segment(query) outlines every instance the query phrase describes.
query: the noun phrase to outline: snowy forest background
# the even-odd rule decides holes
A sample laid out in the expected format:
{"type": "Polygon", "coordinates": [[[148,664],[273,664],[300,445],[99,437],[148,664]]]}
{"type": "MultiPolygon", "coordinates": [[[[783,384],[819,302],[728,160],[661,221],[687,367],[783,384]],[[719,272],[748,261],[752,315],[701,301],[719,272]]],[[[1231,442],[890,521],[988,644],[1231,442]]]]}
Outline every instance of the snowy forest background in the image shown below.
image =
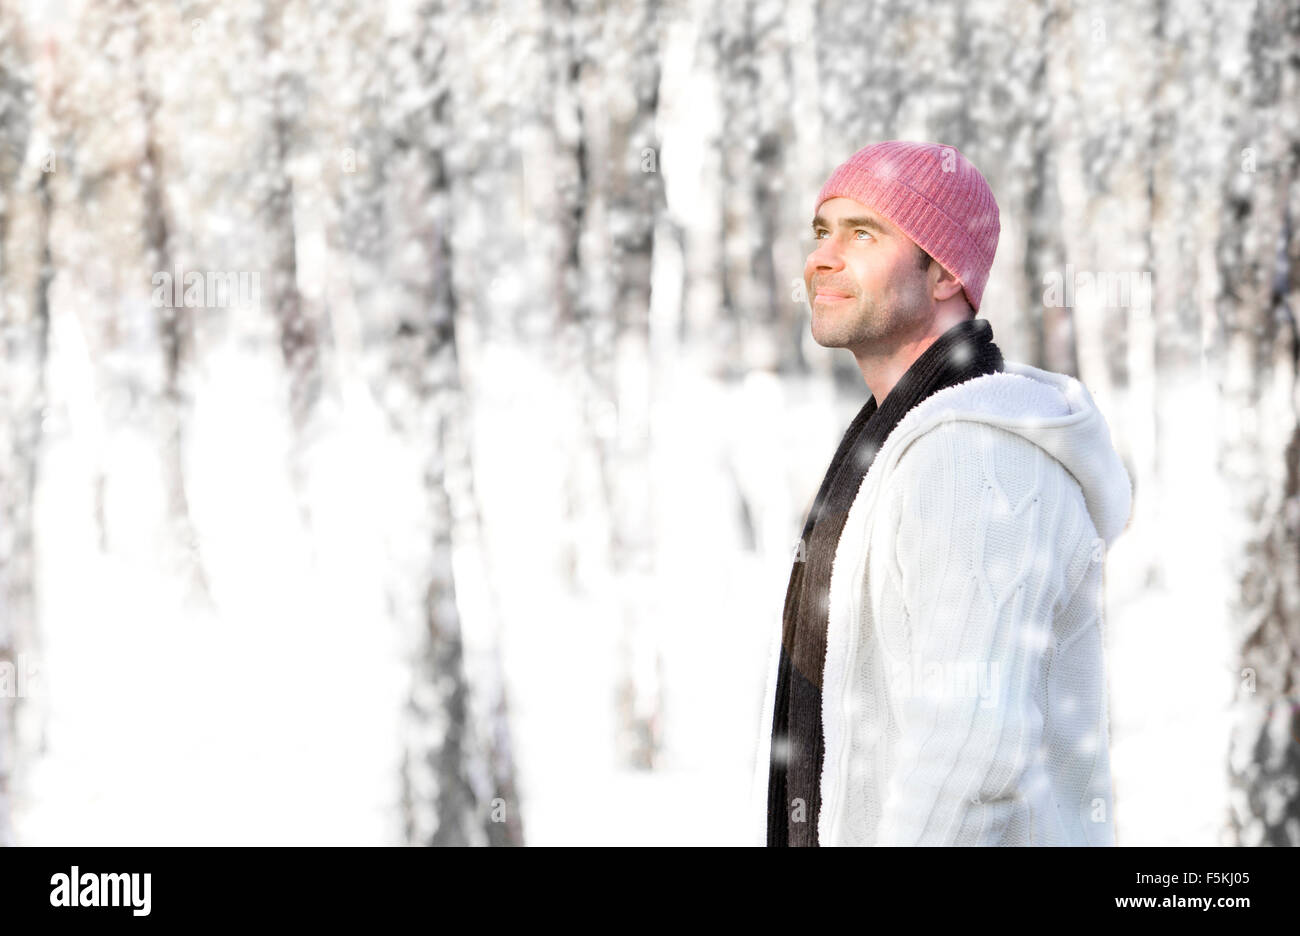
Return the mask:
{"type": "Polygon", "coordinates": [[[897,137],[953,144],[986,173],[1000,204],[1003,233],[982,308],[1006,357],[1080,376],[1104,412],[1134,481],[1134,518],[1106,559],[1115,822],[1120,843],[1300,844],[1300,233],[1300,4],[1295,1],[733,0],[720,3],[636,0],[104,2],[2,0],[0,49],[0,841],[23,843],[720,843],[742,841],[769,628],[778,627],[793,546],[830,454],[868,392],[850,354],[812,343],[801,277],[815,192],[832,168],[863,144],[897,137]],[[1072,271],[1150,274],[1151,302],[1045,304],[1044,282],[1072,271]],[[193,294],[158,290],[155,274],[203,273],[193,294]]]}

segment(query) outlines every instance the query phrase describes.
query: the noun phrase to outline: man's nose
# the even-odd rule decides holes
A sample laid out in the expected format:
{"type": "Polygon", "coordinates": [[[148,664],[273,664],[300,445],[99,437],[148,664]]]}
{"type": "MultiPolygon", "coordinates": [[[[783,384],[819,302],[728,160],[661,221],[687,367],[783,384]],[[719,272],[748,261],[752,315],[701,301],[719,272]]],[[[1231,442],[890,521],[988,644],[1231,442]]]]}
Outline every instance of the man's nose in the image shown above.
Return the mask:
{"type": "Polygon", "coordinates": [[[835,269],[842,265],[839,249],[832,238],[827,238],[818,244],[817,248],[809,254],[807,264],[815,269],[835,269]]]}

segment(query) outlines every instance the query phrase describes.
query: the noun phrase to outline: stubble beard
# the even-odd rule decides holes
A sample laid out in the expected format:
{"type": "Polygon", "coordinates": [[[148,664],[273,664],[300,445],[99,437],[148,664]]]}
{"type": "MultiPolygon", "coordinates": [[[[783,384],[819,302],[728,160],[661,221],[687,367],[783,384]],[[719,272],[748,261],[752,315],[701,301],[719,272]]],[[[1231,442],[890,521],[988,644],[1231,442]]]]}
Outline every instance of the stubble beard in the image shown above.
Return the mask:
{"type": "Polygon", "coordinates": [[[881,301],[870,295],[858,296],[851,311],[837,308],[847,303],[837,302],[826,303],[822,311],[813,310],[813,338],[819,345],[829,348],[846,348],[855,352],[881,353],[907,339],[923,317],[921,301],[924,295],[923,288],[913,288],[914,283],[908,283],[900,289],[894,289],[881,301]]]}
{"type": "Polygon", "coordinates": [[[821,310],[813,309],[813,336],[819,345],[829,348],[853,348],[872,344],[888,333],[888,323],[883,319],[881,310],[872,296],[860,295],[848,303],[836,301],[825,303],[821,310]],[[844,308],[851,304],[852,309],[844,308]]]}

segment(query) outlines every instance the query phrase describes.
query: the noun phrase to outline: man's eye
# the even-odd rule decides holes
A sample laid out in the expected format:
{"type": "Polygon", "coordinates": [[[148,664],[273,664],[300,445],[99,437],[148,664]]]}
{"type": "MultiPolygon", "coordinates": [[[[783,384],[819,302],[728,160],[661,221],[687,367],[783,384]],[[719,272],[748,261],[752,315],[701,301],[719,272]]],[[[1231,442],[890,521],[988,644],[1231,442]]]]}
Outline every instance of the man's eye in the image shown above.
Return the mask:
{"type": "MultiPolygon", "coordinates": [[[[824,230],[814,230],[811,236],[813,240],[819,240],[824,239],[823,235],[829,233],[824,230]]],[[[855,229],[855,234],[865,234],[870,237],[873,237],[870,232],[865,229],[855,229]]]]}

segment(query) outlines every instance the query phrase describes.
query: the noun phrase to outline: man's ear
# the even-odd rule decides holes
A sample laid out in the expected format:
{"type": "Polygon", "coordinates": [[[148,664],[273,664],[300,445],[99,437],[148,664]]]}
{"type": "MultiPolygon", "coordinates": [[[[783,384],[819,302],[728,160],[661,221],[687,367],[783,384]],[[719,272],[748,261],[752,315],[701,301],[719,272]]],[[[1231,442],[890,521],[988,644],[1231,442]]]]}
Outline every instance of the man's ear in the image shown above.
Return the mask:
{"type": "Polygon", "coordinates": [[[932,266],[938,270],[938,275],[932,287],[932,295],[935,300],[942,301],[946,300],[957,294],[962,292],[962,286],[959,280],[949,271],[936,261],[932,266]]]}

